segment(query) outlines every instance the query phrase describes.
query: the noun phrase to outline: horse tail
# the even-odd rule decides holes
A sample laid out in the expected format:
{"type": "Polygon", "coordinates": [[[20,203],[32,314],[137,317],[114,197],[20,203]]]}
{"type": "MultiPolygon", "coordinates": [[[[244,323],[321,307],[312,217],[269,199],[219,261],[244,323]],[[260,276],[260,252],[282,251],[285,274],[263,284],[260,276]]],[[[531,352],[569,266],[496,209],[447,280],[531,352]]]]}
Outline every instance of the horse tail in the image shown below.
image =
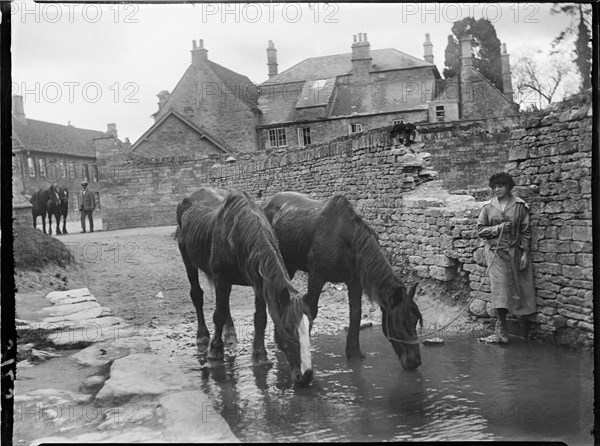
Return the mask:
{"type": "Polygon", "coordinates": [[[186,197],[177,205],[176,212],[176,219],[178,227],[178,230],[181,226],[183,213],[191,207],[193,203],[193,201],[187,197],[186,197]]]}

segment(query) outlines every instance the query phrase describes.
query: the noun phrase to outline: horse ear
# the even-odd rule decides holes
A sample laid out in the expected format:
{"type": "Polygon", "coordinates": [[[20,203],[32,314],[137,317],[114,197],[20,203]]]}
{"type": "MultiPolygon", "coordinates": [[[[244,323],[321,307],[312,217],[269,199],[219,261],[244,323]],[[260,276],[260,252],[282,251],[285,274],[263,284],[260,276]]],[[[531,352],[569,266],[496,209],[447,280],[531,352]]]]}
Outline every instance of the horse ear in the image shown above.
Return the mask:
{"type": "Polygon", "coordinates": [[[408,293],[408,297],[412,300],[414,300],[415,293],[418,285],[417,283],[416,283],[412,285],[408,293]]]}

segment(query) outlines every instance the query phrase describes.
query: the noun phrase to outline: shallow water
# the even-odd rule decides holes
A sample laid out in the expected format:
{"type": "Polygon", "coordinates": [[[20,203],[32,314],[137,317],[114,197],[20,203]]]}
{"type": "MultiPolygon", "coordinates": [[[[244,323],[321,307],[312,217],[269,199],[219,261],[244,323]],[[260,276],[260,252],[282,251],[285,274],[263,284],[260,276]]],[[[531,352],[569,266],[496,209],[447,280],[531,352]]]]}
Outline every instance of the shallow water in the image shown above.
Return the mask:
{"type": "MultiPolygon", "coordinates": [[[[313,363],[315,379],[310,387],[297,389],[290,387],[289,368],[282,353],[272,354],[273,366],[251,367],[249,346],[239,345],[230,349],[223,364],[208,364],[202,359],[190,373],[201,376],[202,388],[220,403],[219,410],[239,439],[246,442],[271,441],[380,441],[422,440],[438,441],[461,440],[561,440],[573,445],[594,443],[589,433],[593,422],[593,366],[591,353],[574,351],[548,345],[515,340],[506,346],[479,343],[475,335],[445,333],[443,345],[421,347],[422,365],[415,371],[403,371],[390,344],[384,339],[379,326],[361,331],[361,347],[367,358],[357,361],[347,361],[344,353],[345,333],[333,336],[321,335],[313,342],[313,363]]],[[[212,414],[207,412],[203,421],[209,422],[212,414]]]]}

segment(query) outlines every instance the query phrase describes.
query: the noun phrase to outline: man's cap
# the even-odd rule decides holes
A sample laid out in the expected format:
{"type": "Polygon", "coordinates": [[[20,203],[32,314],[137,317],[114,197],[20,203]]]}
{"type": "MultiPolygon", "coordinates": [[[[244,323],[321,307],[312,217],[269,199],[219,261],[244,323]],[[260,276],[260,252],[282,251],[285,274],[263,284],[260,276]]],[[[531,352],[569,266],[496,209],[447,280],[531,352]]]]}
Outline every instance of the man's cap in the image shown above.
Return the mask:
{"type": "Polygon", "coordinates": [[[81,185],[88,185],[88,181],[85,181],[85,180],[81,182],[81,185]]]}

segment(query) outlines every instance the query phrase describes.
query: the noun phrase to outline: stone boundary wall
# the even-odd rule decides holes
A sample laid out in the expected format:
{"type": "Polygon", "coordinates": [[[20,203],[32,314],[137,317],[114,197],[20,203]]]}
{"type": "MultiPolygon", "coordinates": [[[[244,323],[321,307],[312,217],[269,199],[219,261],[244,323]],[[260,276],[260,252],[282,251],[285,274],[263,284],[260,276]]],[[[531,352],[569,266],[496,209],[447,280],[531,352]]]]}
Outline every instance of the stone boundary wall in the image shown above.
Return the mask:
{"type": "Polygon", "coordinates": [[[204,185],[226,188],[238,187],[259,199],[283,190],[303,191],[317,198],[324,198],[336,193],[342,193],[358,206],[359,212],[366,212],[367,220],[376,223],[378,217],[385,218],[390,209],[398,207],[402,194],[413,189],[417,185],[434,177],[436,173],[429,168],[429,154],[420,151],[418,143],[404,148],[389,137],[389,127],[337,139],[332,141],[282,153],[273,151],[256,154],[237,154],[237,163],[225,164],[221,156],[178,156],[149,159],[138,155],[121,153],[114,148],[98,146],[97,154],[103,203],[103,223],[105,229],[112,229],[175,224],[175,207],[182,198],[204,185]]]}
{"type": "Polygon", "coordinates": [[[452,122],[421,124],[418,128],[418,137],[424,144],[424,150],[430,153],[433,167],[438,173],[438,178],[444,181],[445,186],[450,190],[479,188],[483,186],[487,187],[488,178],[494,173],[503,170],[508,158],[509,139],[511,135],[511,130],[521,124],[518,116],[494,119],[462,121],[458,123],[452,122]]]}
{"type": "MultiPolygon", "coordinates": [[[[120,153],[113,148],[99,149],[97,158],[102,174],[100,179],[104,203],[103,220],[106,229],[175,224],[175,207],[181,198],[205,184],[224,188],[239,187],[259,200],[282,190],[302,191],[316,198],[325,198],[341,192],[354,204],[358,212],[379,236],[381,245],[392,265],[398,268],[407,266],[419,277],[448,281],[467,276],[474,299],[470,306],[471,314],[489,318],[489,280],[477,292],[486,270],[475,228],[477,217],[483,203],[468,195],[420,196],[415,187],[436,177],[434,157],[424,150],[433,146],[424,142],[405,147],[390,138],[388,127],[286,152],[269,151],[258,154],[239,154],[235,164],[224,164],[224,157],[212,156],[169,157],[149,160],[139,156],[120,153]]],[[[491,135],[498,139],[496,148],[506,147],[506,158],[503,164],[497,159],[498,170],[509,170],[517,184],[514,192],[531,204],[532,256],[539,310],[533,317],[535,336],[554,342],[587,348],[593,346],[591,204],[591,105],[580,97],[534,116],[526,117],[521,128],[491,135]]],[[[469,151],[481,146],[482,137],[455,134],[469,151]]],[[[480,176],[485,186],[489,176],[480,176]]],[[[448,145],[453,135],[445,135],[448,145]]]]}

